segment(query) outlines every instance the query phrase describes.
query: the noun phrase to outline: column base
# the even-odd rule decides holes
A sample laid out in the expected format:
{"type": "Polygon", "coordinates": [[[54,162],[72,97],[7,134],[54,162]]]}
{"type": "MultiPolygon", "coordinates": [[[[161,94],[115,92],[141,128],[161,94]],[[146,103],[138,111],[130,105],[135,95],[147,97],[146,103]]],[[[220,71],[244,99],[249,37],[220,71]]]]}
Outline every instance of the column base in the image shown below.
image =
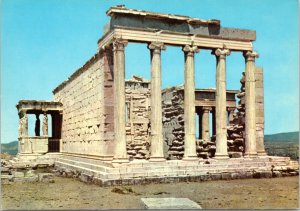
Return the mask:
{"type": "Polygon", "coordinates": [[[166,161],[166,159],[162,157],[150,157],[149,162],[162,162],[166,161]]]}
{"type": "Polygon", "coordinates": [[[229,159],[229,155],[227,154],[216,153],[214,159],[221,159],[219,160],[224,159],[229,159]]]}
{"type": "Polygon", "coordinates": [[[113,163],[117,164],[118,162],[120,164],[125,163],[129,163],[129,160],[126,158],[114,158],[112,162],[113,163]]]}
{"type": "Polygon", "coordinates": [[[182,160],[183,161],[195,161],[200,159],[196,156],[185,156],[187,157],[183,157],[182,160]]]}
{"type": "Polygon", "coordinates": [[[256,152],[245,152],[244,155],[244,157],[253,158],[258,157],[258,153],[256,152]]]}
{"type": "Polygon", "coordinates": [[[268,156],[266,152],[264,151],[260,151],[262,152],[257,152],[257,155],[260,156],[268,156]]]}

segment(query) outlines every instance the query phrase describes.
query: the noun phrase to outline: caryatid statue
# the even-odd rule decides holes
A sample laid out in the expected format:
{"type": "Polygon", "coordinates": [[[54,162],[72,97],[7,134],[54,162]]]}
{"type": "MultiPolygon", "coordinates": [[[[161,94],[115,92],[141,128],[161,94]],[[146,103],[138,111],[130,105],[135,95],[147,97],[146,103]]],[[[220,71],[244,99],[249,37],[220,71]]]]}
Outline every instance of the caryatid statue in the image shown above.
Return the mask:
{"type": "Polygon", "coordinates": [[[46,112],[45,111],[43,118],[43,123],[42,128],[43,134],[44,136],[48,136],[48,117],[46,112]]]}

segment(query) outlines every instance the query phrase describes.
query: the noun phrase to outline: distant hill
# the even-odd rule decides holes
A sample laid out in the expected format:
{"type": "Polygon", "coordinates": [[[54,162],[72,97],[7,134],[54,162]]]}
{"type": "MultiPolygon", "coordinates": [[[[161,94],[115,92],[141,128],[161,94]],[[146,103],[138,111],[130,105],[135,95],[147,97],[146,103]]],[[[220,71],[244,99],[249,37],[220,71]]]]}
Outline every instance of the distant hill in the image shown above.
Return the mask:
{"type": "MultiPolygon", "coordinates": [[[[281,133],[269,135],[265,135],[265,141],[266,147],[270,149],[270,150],[276,146],[276,148],[291,148],[290,144],[292,143],[293,144],[299,145],[299,132],[289,132],[285,133],[281,133]]],[[[18,141],[13,141],[13,142],[2,144],[1,145],[1,152],[2,154],[5,153],[12,155],[16,155],[18,151],[18,141]]],[[[276,154],[274,151],[274,155],[276,154]]]]}
{"type": "Polygon", "coordinates": [[[5,153],[12,155],[16,155],[18,151],[18,141],[13,141],[13,142],[1,144],[1,152],[2,154],[5,153]]]}
{"type": "Polygon", "coordinates": [[[286,142],[299,143],[299,132],[289,132],[285,133],[281,133],[269,135],[265,135],[265,142],[286,142]]]}

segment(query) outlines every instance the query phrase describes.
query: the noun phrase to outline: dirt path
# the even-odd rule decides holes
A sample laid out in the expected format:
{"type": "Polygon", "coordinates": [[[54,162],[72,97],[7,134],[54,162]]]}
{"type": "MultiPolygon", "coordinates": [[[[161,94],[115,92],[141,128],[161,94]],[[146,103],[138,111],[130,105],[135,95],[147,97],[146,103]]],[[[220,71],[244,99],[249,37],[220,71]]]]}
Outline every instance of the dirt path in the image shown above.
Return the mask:
{"type": "Polygon", "coordinates": [[[136,186],[118,187],[103,188],[92,184],[86,184],[73,179],[57,177],[55,179],[55,183],[45,184],[47,183],[18,184],[2,185],[2,203],[2,209],[116,209],[120,208],[129,209],[143,209],[144,207],[140,199],[144,197],[181,197],[188,198],[199,204],[205,209],[219,208],[228,209],[294,209],[299,207],[298,194],[299,187],[298,182],[299,176],[295,177],[287,177],[267,179],[253,179],[241,180],[217,181],[165,184],[157,184],[136,186]],[[125,191],[125,194],[116,192],[125,191]]]}

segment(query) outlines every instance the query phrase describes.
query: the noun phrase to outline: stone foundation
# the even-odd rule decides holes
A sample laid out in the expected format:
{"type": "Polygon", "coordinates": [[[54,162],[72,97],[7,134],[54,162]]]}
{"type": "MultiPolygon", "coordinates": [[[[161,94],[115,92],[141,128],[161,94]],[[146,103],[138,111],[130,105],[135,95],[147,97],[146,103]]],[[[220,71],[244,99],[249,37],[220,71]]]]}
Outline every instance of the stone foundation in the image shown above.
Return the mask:
{"type": "Polygon", "coordinates": [[[144,160],[140,160],[132,161],[126,164],[115,166],[108,162],[104,162],[99,160],[92,160],[87,158],[64,156],[57,160],[55,164],[56,170],[56,175],[69,175],[69,177],[76,177],[85,182],[91,183],[95,183],[101,186],[124,185],[130,185],[154,183],[187,182],[194,182],[214,180],[220,180],[256,178],[267,178],[283,176],[291,176],[298,175],[299,166],[297,161],[292,161],[286,157],[271,157],[271,156],[252,158],[233,158],[225,160],[210,159],[194,161],[172,160],[168,160],[164,162],[151,162],[144,160]]]}

